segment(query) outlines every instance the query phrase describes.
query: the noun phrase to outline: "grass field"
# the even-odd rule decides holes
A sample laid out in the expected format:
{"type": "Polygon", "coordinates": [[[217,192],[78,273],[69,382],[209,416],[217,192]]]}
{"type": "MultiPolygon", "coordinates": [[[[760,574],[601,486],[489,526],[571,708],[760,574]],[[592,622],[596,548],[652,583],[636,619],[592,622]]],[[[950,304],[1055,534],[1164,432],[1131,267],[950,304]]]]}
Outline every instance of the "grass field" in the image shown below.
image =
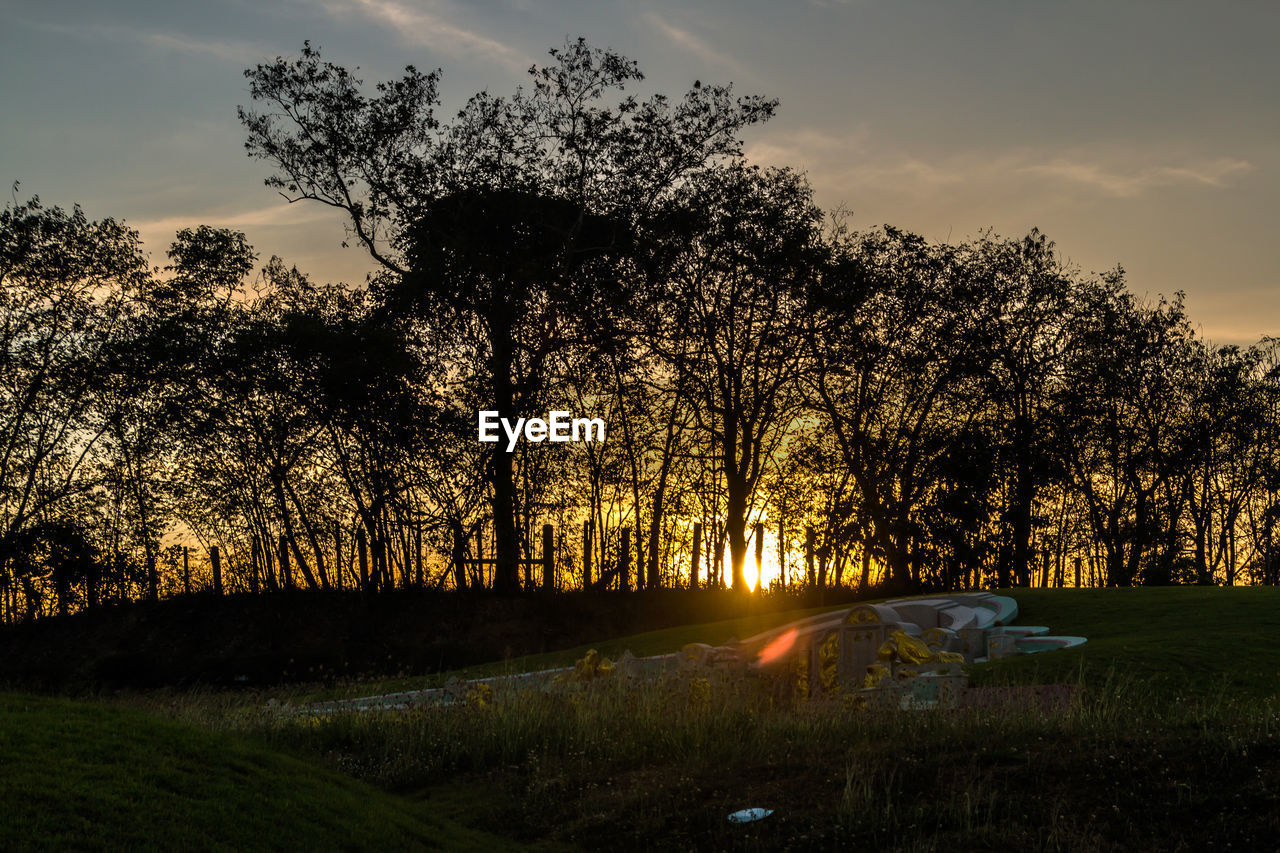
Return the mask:
{"type": "Polygon", "coordinates": [[[505,840],[479,830],[463,828],[427,804],[398,797],[310,760],[284,754],[243,736],[210,731],[132,708],[0,693],[0,849],[240,850],[441,849],[493,850],[507,847],[505,840]]]}
{"type": "MultiPolygon", "coordinates": [[[[554,849],[1003,849],[1058,850],[1272,848],[1280,827],[1280,589],[1015,590],[1023,623],[1090,638],[1081,648],[973,667],[976,684],[1069,683],[1082,687],[1071,707],[893,713],[800,705],[752,681],[671,679],[628,689],[609,679],[552,694],[533,691],[505,701],[392,713],[343,714],[322,718],[263,710],[267,694],[152,693],[113,699],[110,705],[7,696],[0,705],[0,797],[19,806],[0,836],[0,849],[31,837],[54,847],[86,838],[85,847],[225,846],[240,849],[494,848],[496,832],[508,844],[554,849]],[[727,813],[756,805],[775,812],[757,824],[731,825],[727,813]]],[[[601,651],[643,654],[675,650],[688,641],[724,642],[803,615],[796,612],[604,640],[601,651]]],[[[495,664],[521,670],[572,662],[581,649],[495,664]]],[[[293,702],[302,694],[290,689],[270,697],[293,702]]],[[[344,689],[373,693],[385,684],[363,684],[344,689]]]]}
{"type": "Polygon", "coordinates": [[[1140,587],[1098,590],[1020,590],[1013,593],[1020,605],[1019,624],[1047,625],[1053,634],[1087,636],[1086,645],[1067,651],[1021,657],[978,667],[974,669],[975,682],[1061,683],[1082,680],[1091,686],[1119,677],[1138,683],[1164,697],[1189,695],[1227,700],[1270,698],[1280,693],[1280,589],[1269,587],[1140,587]]]}

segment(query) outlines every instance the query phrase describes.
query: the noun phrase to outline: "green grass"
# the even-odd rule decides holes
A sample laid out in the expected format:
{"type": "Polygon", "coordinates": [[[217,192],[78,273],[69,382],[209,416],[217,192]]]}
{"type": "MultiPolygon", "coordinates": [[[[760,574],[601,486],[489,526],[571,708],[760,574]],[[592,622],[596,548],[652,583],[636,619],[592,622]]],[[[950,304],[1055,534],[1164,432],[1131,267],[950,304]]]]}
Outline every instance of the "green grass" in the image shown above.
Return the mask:
{"type": "MultiPolygon", "coordinates": [[[[1185,850],[1218,847],[1267,849],[1280,833],[1280,595],[1277,589],[1012,590],[1022,610],[1017,622],[1088,637],[1086,646],[971,667],[975,684],[1070,683],[1085,687],[1070,706],[1047,711],[1033,706],[926,713],[855,710],[843,704],[796,703],[784,684],[712,673],[706,702],[689,674],[628,685],[609,679],[564,690],[527,690],[489,704],[314,717],[264,711],[265,693],[154,693],[123,700],[125,708],[8,696],[0,702],[0,800],[8,810],[0,826],[0,849],[31,838],[51,847],[285,847],[299,849],[442,847],[449,850],[538,843],[548,849],[880,849],[1185,850]],[[776,810],[767,820],[744,826],[727,823],[727,813],[753,805],[776,810]],[[157,719],[157,710],[184,722],[157,719]]],[[[676,651],[687,642],[721,643],[814,613],[810,610],[757,616],[604,640],[591,646],[615,656],[626,648],[639,655],[676,651]]],[[[571,663],[586,647],[497,663],[459,675],[542,668],[571,663]]],[[[388,687],[381,682],[349,685],[350,692],[373,693],[388,687]]]]}
{"type": "Polygon", "coordinates": [[[419,803],[410,802],[314,762],[276,752],[251,739],[213,732],[129,708],[0,693],[0,849],[99,849],[103,850],[188,849],[269,850],[502,849],[502,839],[462,826],[419,803]]]}
{"type": "Polygon", "coordinates": [[[1162,698],[1192,697],[1266,698],[1280,693],[1280,588],[1270,587],[1140,587],[1102,590],[1014,590],[1006,592],[1019,602],[1018,624],[1049,626],[1051,634],[1085,636],[1088,643],[1075,649],[1019,657],[972,668],[975,684],[1012,683],[1082,683],[1096,686],[1118,678],[1142,683],[1162,698]]]}
{"type": "MultiPolygon", "coordinates": [[[[451,816],[472,826],[499,826],[516,838],[597,849],[814,849],[857,845],[875,849],[1178,850],[1218,846],[1261,847],[1280,834],[1280,655],[1270,638],[1279,639],[1280,589],[1137,589],[1092,591],[1015,590],[1022,624],[1045,624],[1052,633],[1088,636],[1085,646],[971,667],[976,684],[1069,683],[1086,687],[1070,707],[1047,712],[1033,706],[930,713],[870,712],[835,706],[796,705],[775,685],[733,679],[715,680],[706,707],[691,702],[689,681],[676,677],[631,688],[608,682],[571,694],[529,691],[487,707],[425,708],[406,713],[341,714],[324,719],[254,718],[236,723],[286,749],[329,757],[349,771],[389,789],[430,795],[451,816]],[[773,808],[776,813],[761,823],[735,828],[724,816],[749,805],[773,808]]],[[[593,644],[611,655],[626,647],[639,654],[673,651],[688,641],[721,642],[806,615],[808,611],[645,634],[593,644]]],[[[529,669],[569,662],[585,648],[506,662],[506,669],[529,669]]]]}
{"type": "Polygon", "coordinates": [[[852,842],[869,849],[1197,849],[1218,844],[1257,848],[1280,833],[1276,791],[1280,789],[1280,705],[1274,702],[1172,703],[1136,684],[1099,686],[1073,706],[1047,713],[1033,707],[922,713],[852,710],[840,704],[795,706],[764,684],[730,678],[713,682],[706,705],[691,700],[690,683],[674,677],[627,687],[612,679],[571,693],[525,691],[488,706],[428,708],[407,712],[342,714],[321,718],[261,717],[248,729],[284,749],[321,755],[387,789],[427,795],[449,805],[448,815],[472,826],[499,827],[517,839],[593,849],[834,849],[852,842]],[[735,827],[725,820],[730,812],[755,805],[776,810],[759,826],[735,827]]]}

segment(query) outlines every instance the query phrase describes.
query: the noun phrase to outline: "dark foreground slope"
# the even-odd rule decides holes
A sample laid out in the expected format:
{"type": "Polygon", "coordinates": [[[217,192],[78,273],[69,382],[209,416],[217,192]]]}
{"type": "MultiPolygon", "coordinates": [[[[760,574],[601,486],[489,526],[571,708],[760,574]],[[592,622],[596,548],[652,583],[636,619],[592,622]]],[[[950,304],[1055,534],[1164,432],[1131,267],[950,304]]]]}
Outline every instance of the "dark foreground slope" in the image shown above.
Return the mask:
{"type": "Polygon", "coordinates": [[[463,828],[430,812],[426,805],[405,800],[311,762],[273,752],[252,739],[219,734],[133,710],[54,699],[0,693],[0,849],[180,850],[185,849],[271,850],[502,849],[504,842],[486,833],[463,828]]]}
{"type": "MultiPolygon", "coordinates": [[[[162,691],[124,694],[112,706],[0,695],[0,850],[15,846],[118,848],[150,847],[462,849],[526,842],[548,849],[649,850],[1134,850],[1273,849],[1280,834],[1280,654],[1275,647],[1280,589],[1141,589],[1092,591],[1015,591],[1026,623],[1090,637],[1081,648],[972,668],[982,683],[1068,682],[1079,688],[1068,705],[1048,708],[1032,703],[925,712],[871,710],[841,703],[795,703],[739,679],[643,681],[640,685],[609,677],[567,689],[400,712],[318,716],[264,701],[271,695],[286,704],[297,691],[162,691]],[[774,810],[759,823],[731,824],[728,813],[751,806],[774,810]],[[172,714],[197,725],[159,721],[155,713],[172,714]]],[[[725,623],[628,637],[601,631],[599,645],[659,651],[697,634],[724,634],[725,623]]],[[[569,652],[538,656],[541,666],[569,652]]]]}

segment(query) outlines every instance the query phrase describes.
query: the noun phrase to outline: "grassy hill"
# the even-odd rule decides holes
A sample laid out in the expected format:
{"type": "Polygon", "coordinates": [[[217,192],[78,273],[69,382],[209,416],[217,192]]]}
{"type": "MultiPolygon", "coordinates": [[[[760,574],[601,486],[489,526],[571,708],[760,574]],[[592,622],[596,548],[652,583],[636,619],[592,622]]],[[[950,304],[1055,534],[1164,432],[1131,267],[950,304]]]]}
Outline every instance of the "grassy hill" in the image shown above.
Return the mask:
{"type": "Polygon", "coordinates": [[[1085,636],[1089,641],[1076,649],[1014,658],[973,669],[975,683],[1082,683],[1097,686],[1116,681],[1163,696],[1218,696],[1230,699],[1258,699],[1280,695],[1280,587],[1139,587],[1101,590],[1009,590],[1020,605],[1019,624],[1048,626],[1052,634],[1085,636]]]}
{"type": "Polygon", "coordinates": [[[435,815],[426,805],[399,798],[316,763],[276,752],[248,738],[212,732],[135,710],[91,703],[0,693],[0,849],[178,850],[183,849],[272,850],[503,849],[504,840],[435,815]]]}
{"type": "MultiPolygon", "coordinates": [[[[407,714],[352,714],[308,723],[280,720],[258,731],[289,748],[345,757],[371,779],[396,789],[429,793],[464,824],[502,828],[518,838],[596,849],[887,849],[1168,850],[1268,846],[1280,831],[1280,637],[1280,589],[1012,590],[1021,608],[1018,624],[1046,624],[1054,634],[1079,634],[1090,640],[1080,648],[972,666],[975,684],[1064,683],[1083,686],[1078,703],[1053,712],[1034,706],[928,713],[850,711],[839,707],[791,707],[764,693],[713,683],[711,702],[701,706],[677,684],[588,692],[576,698],[536,693],[490,707],[437,709],[407,714]],[[725,816],[754,805],[775,810],[760,823],[734,827],[725,816]]],[[[594,645],[612,654],[625,647],[639,654],[676,650],[686,641],[724,642],[813,612],[804,610],[608,639],[594,645]]],[[[579,649],[506,661],[513,671],[571,663],[579,649]]]]}
{"type": "MultiPolygon", "coordinates": [[[[1280,597],[1278,589],[1174,588],[1117,590],[1013,590],[1022,623],[1089,638],[1084,647],[971,667],[976,684],[1069,683],[1085,687],[1070,708],[978,708],[952,712],[874,712],[837,706],[799,706],[752,683],[712,680],[706,689],[679,679],[630,688],[609,679],[566,692],[528,691],[515,699],[400,712],[318,716],[267,712],[264,700],[298,701],[297,687],[271,693],[166,691],[114,698],[109,704],[0,695],[0,847],[303,849],[487,849],[533,844],[549,849],[900,850],[1024,848],[1042,850],[1268,848],[1280,834],[1280,597]],[[738,826],[726,821],[730,811],[757,806],[775,810],[760,823],[738,826]]],[[[807,615],[814,608],[746,615],[588,643],[605,652],[662,653],[692,641],[719,643],[807,615]]],[[[460,675],[571,664],[587,645],[475,667],[460,675]]],[[[414,684],[370,681],[348,687],[363,693],[414,684]]]]}

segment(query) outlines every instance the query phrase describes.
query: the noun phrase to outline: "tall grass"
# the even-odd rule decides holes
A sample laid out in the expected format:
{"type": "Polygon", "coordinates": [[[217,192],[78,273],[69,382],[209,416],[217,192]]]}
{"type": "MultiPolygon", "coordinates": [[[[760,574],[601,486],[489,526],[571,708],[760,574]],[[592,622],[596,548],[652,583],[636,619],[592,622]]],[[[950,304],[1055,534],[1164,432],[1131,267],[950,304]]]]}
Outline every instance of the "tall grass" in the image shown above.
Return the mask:
{"type": "MultiPolygon", "coordinates": [[[[784,686],[753,678],[678,676],[634,682],[617,677],[541,690],[500,691],[489,701],[388,712],[351,712],[317,716],[284,708],[268,713],[205,706],[206,723],[248,734],[288,750],[319,755],[350,774],[399,791],[490,791],[460,809],[488,826],[495,823],[526,838],[547,836],[585,846],[612,849],[689,844],[738,848],[823,845],[854,836],[883,849],[926,849],[945,843],[1005,845],[1012,838],[1037,849],[1106,849],[1135,831],[1156,832],[1175,846],[1220,830],[1244,841],[1253,829],[1224,817],[1196,825],[1177,809],[1223,808],[1222,795],[1250,777],[1280,776],[1280,709],[1274,699],[1236,701],[1227,693],[1177,697],[1113,669],[1091,688],[1082,685],[1068,704],[1048,710],[1031,701],[984,708],[920,711],[857,708],[847,701],[796,702],[784,686]],[[723,819],[733,809],[758,805],[776,809],[775,817],[736,828],[723,819]],[[1139,815],[1154,803],[1174,814],[1155,823],[1139,815]]],[[[1265,785],[1245,789],[1233,806],[1272,796],[1265,785]]]]}

